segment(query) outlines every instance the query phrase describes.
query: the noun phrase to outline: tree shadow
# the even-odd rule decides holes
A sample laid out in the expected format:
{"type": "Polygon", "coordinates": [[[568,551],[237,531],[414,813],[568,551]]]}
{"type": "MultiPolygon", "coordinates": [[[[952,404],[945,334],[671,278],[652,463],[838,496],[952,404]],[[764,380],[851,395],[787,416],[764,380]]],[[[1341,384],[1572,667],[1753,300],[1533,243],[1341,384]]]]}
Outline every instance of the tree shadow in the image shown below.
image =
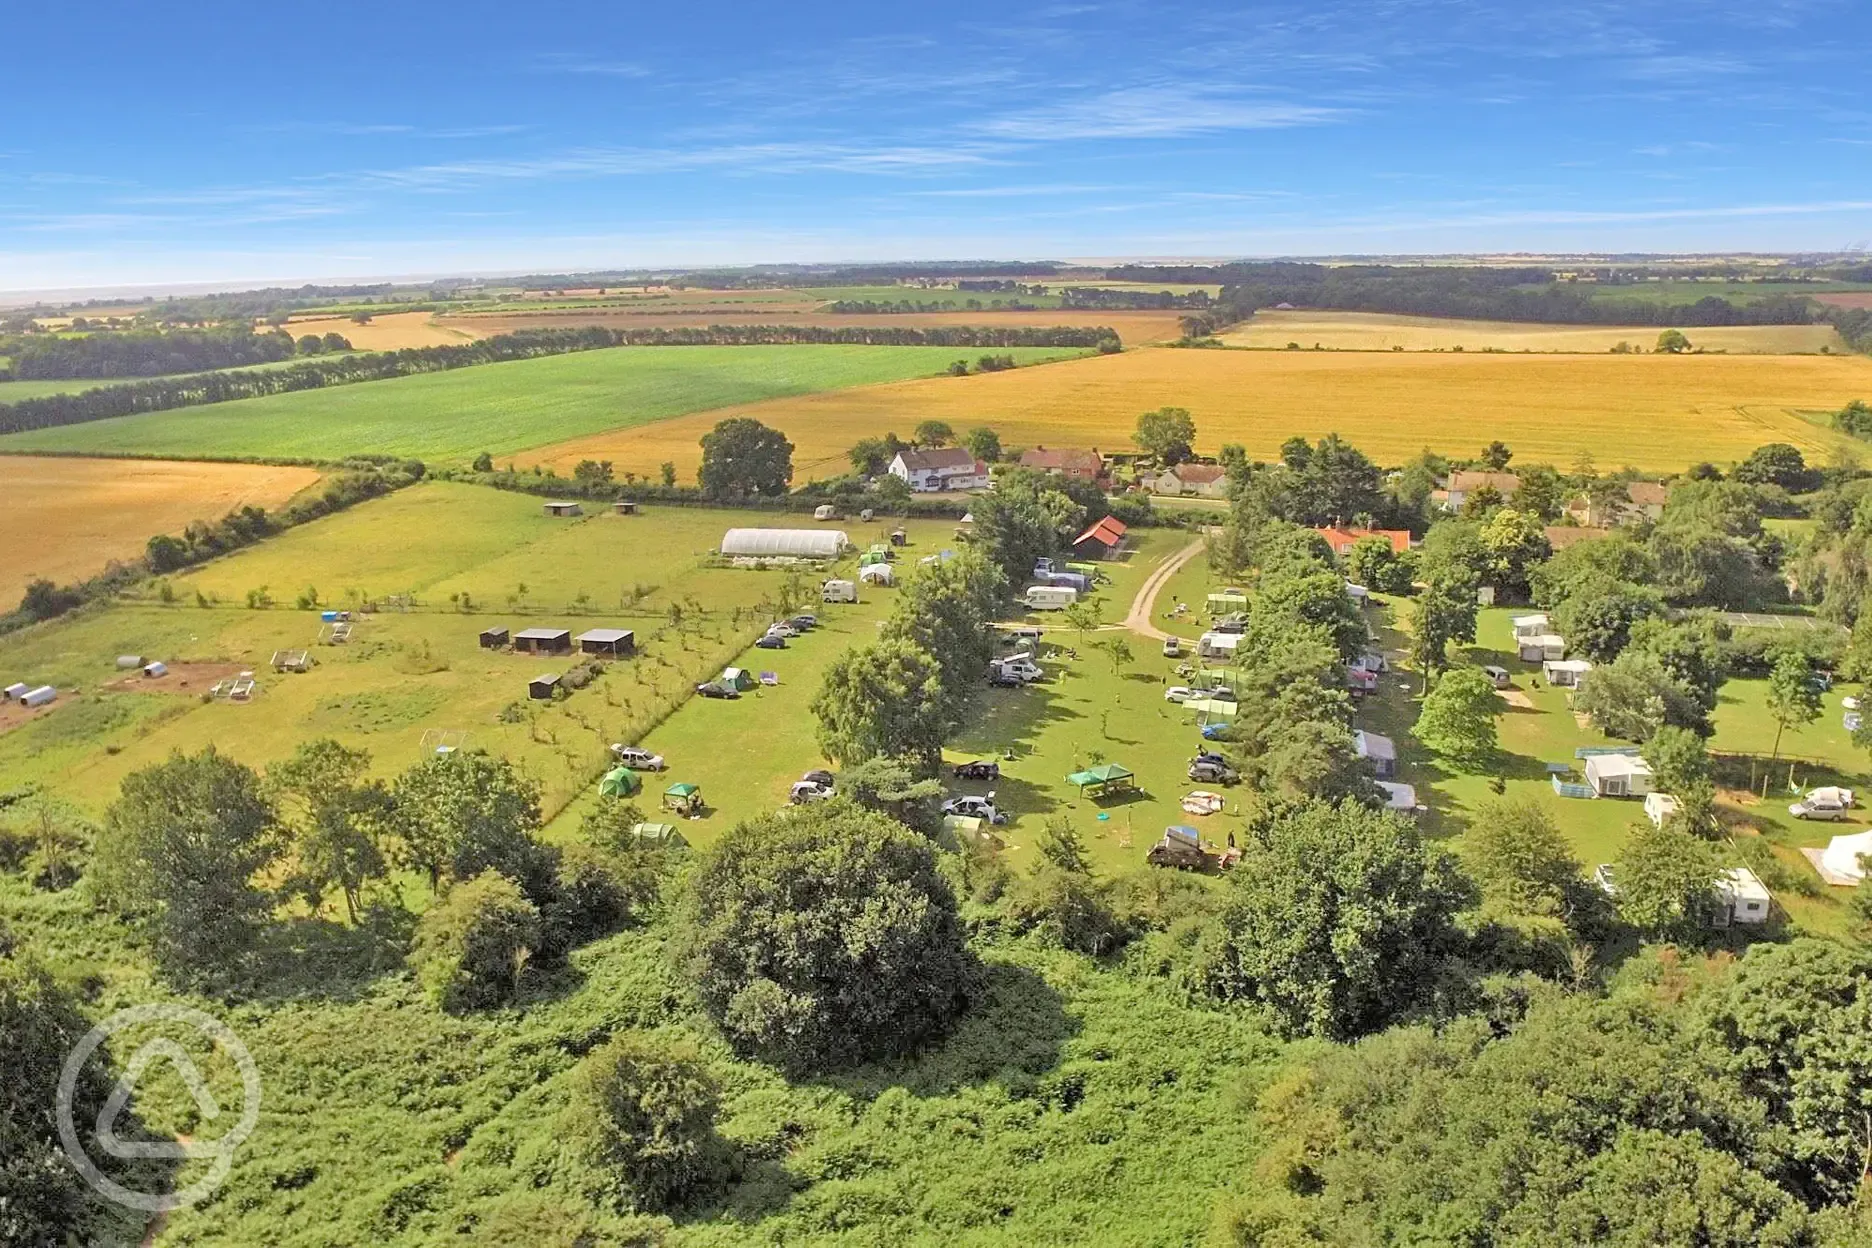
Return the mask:
{"type": "Polygon", "coordinates": [[[277,1003],[297,999],[316,999],[350,1003],[361,999],[377,980],[403,969],[417,917],[401,907],[384,907],[372,912],[359,926],[350,926],[322,918],[295,917],[268,924],[259,935],[252,962],[253,980],[248,995],[257,1000],[277,1003]]]}

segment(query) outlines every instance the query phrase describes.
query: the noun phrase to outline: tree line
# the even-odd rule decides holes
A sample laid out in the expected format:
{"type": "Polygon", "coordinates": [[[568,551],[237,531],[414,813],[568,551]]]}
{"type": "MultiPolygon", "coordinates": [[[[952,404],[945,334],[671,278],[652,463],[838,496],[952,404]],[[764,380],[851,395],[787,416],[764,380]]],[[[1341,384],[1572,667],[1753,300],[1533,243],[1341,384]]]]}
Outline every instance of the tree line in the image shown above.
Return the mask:
{"type": "Polygon", "coordinates": [[[314,359],[275,369],[211,373],[146,381],[0,404],[0,433],[12,433],[157,411],[523,359],[623,346],[775,345],[799,344],[984,347],[1073,347],[1119,350],[1118,334],[1107,328],[1061,327],[831,327],[750,325],[683,328],[615,329],[599,326],[525,330],[468,343],[314,359]]]}
{"type": "Polygon", "coordinates": [[[256,334],[244,325],[200,330],[143,330],[96,333],[73,337],[30,335],[0,344],[0,353],[11,356],[11,372],[0,372],[0,382],[11,379],[34,380],[130,377],[149,377],[276,362],[292,358],[299,351],[294,339],[283,333],[256,334]]]}

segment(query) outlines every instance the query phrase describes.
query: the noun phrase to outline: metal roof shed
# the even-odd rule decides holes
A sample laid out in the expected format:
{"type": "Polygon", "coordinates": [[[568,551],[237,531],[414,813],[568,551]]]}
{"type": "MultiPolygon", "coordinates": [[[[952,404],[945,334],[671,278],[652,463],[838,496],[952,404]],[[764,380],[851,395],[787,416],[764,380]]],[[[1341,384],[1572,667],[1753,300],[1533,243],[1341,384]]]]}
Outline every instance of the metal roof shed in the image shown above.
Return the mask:
{"type": "Polygon", "coordinates": [[[582,507],[579,503],[571,501],[555,501],[544,502],[543,507],[544,514],[551,517],[574,517],[582,515],[582,507]]]}
{"type": "Polygon", "coordinates": [[[582,633],[575,639],[583,652],[591,654],[609,654],[615,656],[629,655],[634,652],[634,630],[607,628],[595,628],[582,633]]]}
{"type": "Polygon", "coordinates": [[[511,637],[509,629],[505,627],[495,627],[482,630],[479,634],[479,646],[486,649],[498,649],[503,648],[509,644],[511,637]]]}
{"type": "Polygon", "coordinates": [[[561,677],[557,674],[547,674],[535,678],[529,682],[528,688],[529,698],[535,700],[549,700],[553,698],[560,684],[561,677]]]}
{"type": "Polygon", "coordinates": [[[513,645],[516,650],[535,653],[564,651],[572,648],[570,629],[530,628],[521,630],[513,635],[513,645]]]}

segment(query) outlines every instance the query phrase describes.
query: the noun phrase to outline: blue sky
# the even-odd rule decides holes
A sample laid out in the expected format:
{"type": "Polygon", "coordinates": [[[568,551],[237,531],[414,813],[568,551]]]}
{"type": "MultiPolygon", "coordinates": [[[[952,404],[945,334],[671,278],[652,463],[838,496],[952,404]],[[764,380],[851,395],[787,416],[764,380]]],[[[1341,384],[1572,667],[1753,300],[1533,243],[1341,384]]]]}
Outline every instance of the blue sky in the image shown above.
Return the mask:
{"type": "Polygon", "coordinates": [[[1167,2],[913,5],[428,2],[19,4],[9,15],[4,59],[8,118],[0,128],[0,290],[646,265],[976,257],[1107,257],[1595,250],[1819,250],[1872,239],[1872,93],[1864,73],[1872,6],[1792,0],[1525,3],[1353,0],[1225,5],[1167,2]]]}

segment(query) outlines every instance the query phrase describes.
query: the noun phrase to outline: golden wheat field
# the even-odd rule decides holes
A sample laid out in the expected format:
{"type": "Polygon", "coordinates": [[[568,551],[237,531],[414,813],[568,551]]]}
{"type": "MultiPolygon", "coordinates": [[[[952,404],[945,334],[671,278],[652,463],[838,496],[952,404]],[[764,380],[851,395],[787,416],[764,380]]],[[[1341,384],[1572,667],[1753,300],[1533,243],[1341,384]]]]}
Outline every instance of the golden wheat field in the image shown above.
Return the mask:
{"type": "Polygon", "coordinates": [[[0,542],[0,594],[9,605],[30,579],[41,576],[63,583],[96,574],[111,560],[140,555],[150,537],[160,533],[178,533],[195,519],[217,520],[228,511],[246,504],[275,508],[320,478],[316,469],[239,464],[75,458],[0,456],[0,495],[6,498],[6,540],[0,542]]]}
{"type": "MultiPolygon", "coordinates": [[[[1622,342],[1643,350],[1653,349],[1660,331],[1657,327],[1553,325],[1421,317],[1373,313],[1269,310],[1256,313],[1250,321],[1222,335],[1222,341],[1233,346],[1280,349],[1296,342],[1302,350],[1320,347],[1329,350],[1479,351],[1604,353],[1622,342]]],[[[1739,354],[1796,354],[1848,350],[1835,329],[1825,324],[1721,327],[1685,330],[1693,345],[1703,350],[1739,354]]]]}
{"type": "Polygon", "coordinates": [[[1800,414],[1837,409],[1854,397],[1872,397],[1872,358],[1818,356],[1626,356],[1236,351],[1152,348],[996,373],[878,385],[722,409],[546,447],[517,459],[569,471],[581,458],[611,459],[620,470],[650,471],[670,459],[688,481],[699,461],[699,437],[726,415],[750,415],[784,431],[795,444],[796,481],[843,472],[843,451],[859,439],[893,429],[905,437],[920,420],[937,417],[962,431],[981,424],[996,427],[1005,445],[1077,445],[1127,449],[1138,413],[1167,404],[1190,408],[1197,422],[1199,449],[1213,453],[1223,442],[1242,442],[1253,456],[1271,458],[1284,438],[1339,432],[1382,462],[1397,463],[1423,448],[1469,455],[1496,437],[1511,443],[1520,461],[1569,464],[1586,451],[1602,466],[1671,471],[1702,460],[1733,462],[1765,442],[1786,440],[1823,462],[1842,446],[1842,436],[1800,414]]]}
{"type": "Polygon", "coordinates": [[[346,316],[334,317],[292,317],[285,328],[296,337],[337,332],[347,339],[355,349],[367,351],[384,351],[445,345],[457,345],[487,335],[470,325],[444,326],[436,323],[428,312],[404,312],[375,316],[369,324],[359,325],[346,316]]]}

